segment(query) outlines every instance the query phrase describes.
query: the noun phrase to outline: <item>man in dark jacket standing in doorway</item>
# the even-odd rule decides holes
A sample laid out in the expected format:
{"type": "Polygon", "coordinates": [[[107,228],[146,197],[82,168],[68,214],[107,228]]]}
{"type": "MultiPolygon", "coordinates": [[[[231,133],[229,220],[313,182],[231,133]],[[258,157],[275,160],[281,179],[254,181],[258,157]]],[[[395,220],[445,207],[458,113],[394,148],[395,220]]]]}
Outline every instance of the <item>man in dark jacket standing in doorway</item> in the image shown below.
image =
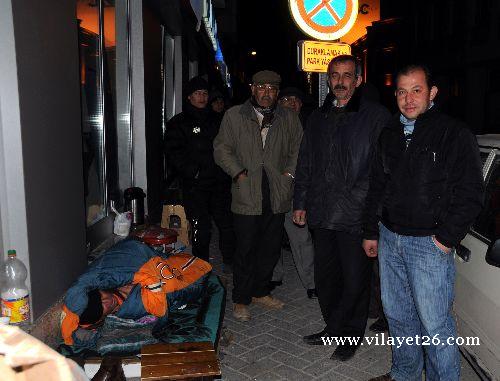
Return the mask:
{"type": "Polygon", "coordinates": [[[214,142],[215,160],[233,179],[232,196],[232,207],[237,245],[233,269],[233,316],[240,321],[247,321],[251,318],[247,306],[251,303],[256,303],[272,309],[281,309],[284,303],[271,296],[269,286],[274,268],[280,256],[285,212],[290,210],[293,182],[297,157],[302,135],[302,128],[297,114],[277,104],[277,100],[281,79],[279,75],[272,71],[264,70],[255,74],[252,79],[252,97],[243,104],[229,109],[224,116],[219,134],[214,142]]]}
{"type": "MultiPolygon", "coordinates": [[[[362,217],[365,199],[368,189],[368,179],[370,164],[378,134],[390,117],[389,112],[381,106],[361,97],[358,88],[362,82],[360,65],[352,55],[342,55],[333,59],[328,66],[328,83],[333,94],[332,101],[327,102],[309,117],[297,164],[294,200],[294,222],[300,225],[307,222],[312,230],[315,249],[314,268],[316,289],[322,314],[326,324],[325,330],[303,337],[306,344],[323,345],[322,336],[353,336],[363,338],[368,315],[369,289],[371,274],[371,263],[364,253],[362,247],[362,217]]],[[[337,347],[332,357],[342,361],[348,360],[354,355],[358,346],[347,343],[337,347]]]]}
{"type": "Polygon", "coordinates": [[[208,107],[208,83],[201,77],[195,77],[190,80],[185,89],[188,101],[184,106],[184,111],[170,119],[166,126],[165,137],[165,152],[170,165],[176,170],[182,181],[183,201],[187,217],[191,223],[193,255],[209,262],[209,247],[211,231],[211,218],[213,218],[219,230],[219,245],[223,258],[224,264],[231,265],[235,246],[235,241],[230,208],[231,199],[230,188],[231,179],[215,163],[213,155],[213,142],[219,130],[220,119],[216,118],[208,107]]]}
{"type": "Polygon", "coordinates": [[[396,78],[396,100],[400,111],[381,132],[377,152],[372,169],[367,200],[363,247],[369,257],[379,256],[382,301],[392,337],[410,338],[415,341],[406,340],[400,345],[393,345],[392,352],[393,363],[390,374],[377,377],[371,381],[421,381],[425,362],[426,381],[458,381],[460,377],[460,353],[455,341],[456,329],[452,309],[454,297],[455,267],[453,251],[465,236],[481,210],[483,199],[482,167],[476,139],[464,124],[440,112],[433,102],[438,90],[433,84],[429,70],[423,65],[410,65],[400,70],[396,78]]]}

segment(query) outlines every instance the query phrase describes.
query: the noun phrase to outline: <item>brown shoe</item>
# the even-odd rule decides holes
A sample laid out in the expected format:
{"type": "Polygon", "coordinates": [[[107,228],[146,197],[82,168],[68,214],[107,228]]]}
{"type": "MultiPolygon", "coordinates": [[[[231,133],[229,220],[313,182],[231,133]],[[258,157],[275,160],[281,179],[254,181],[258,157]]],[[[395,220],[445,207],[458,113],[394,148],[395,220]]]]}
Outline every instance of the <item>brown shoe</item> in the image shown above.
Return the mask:
{"type": "Polygon", "coordinates": [[[390,373],[387,374],[373,378],[369,379],[369,381],[395,381],[390,375],[390,373]]]}
{"type": "Polygon", "coordinates": [[[269,295],[262,297],[253,297],[252,300],[253,303],[259,304],[270,309],[280,309],[284,306],[283,302],[269,295]]]}
{"type": "Polygon", "coordinates": [[[247,306],[243,304],[234,303],[233,308],[233,317],[239,321],[244,322],[248,322],[250,319],[250,313],[247,306]]]}

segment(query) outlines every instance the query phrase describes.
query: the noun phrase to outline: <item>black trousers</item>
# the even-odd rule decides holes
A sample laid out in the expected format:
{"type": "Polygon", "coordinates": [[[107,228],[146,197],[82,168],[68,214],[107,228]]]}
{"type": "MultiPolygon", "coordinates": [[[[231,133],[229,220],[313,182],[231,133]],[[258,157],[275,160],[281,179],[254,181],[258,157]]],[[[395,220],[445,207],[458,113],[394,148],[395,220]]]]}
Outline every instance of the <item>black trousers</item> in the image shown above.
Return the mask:
{"type": "Polygon", "coordinates": [[[233,287],[232,299],[234,303],[250,305],[252,297],[261,297],[269,295],[270,291],[269,284],[271,280],[274,268],[281,254],[281,244],[283,232],[284,214],[274,214],[269,210],[260,215],[248,215],[234,214],[234,227],[237,240],[237,246],[233,263],[233,287]]]}
{"type": "Polygon", "coordinates": [[[313,229],[313,238],[315,249],[314,265],[316,290],[322,314],[326,324],[326,330],[332,336],[358,336],[363,337],[367,321],[370,296],[371,262],[362,249],[362,239],[360,235],[326,229],[313,229]]]}
{"type": "Polygon", "coordinates": [[[186,215],[191,225],[193,255],[209,262],[209,247],[211,235],[212,217],[219,231],[219,248],[222,254],[223,262],[231,264],[233,260],[234,253],[236,246],[233,224],[233,217],[230,210],[231,202],[231,194],[229,189],[219,187],[207,188],[187,187],[183,189],[183,199],[186,215]]]}

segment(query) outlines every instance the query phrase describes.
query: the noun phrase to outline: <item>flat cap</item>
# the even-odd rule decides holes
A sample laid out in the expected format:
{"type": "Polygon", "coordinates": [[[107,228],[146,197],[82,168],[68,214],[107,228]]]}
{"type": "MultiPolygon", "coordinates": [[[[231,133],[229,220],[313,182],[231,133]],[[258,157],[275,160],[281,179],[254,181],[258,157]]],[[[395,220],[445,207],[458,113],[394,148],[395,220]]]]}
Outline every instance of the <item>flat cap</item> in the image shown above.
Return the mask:
{"type": "Polygon", "coordinates": [[[278,87],[281,82],[281,78],[280,75],[273,71],[265,70],[257,72],[253,75],[252,80],[253,84],[265,84],[278,85],[278,87]]]}
{"type": "Polygon", "coordinates": [[[294,96],[298,98],[303,102],[304,102],[305,96],[305,94],[299,89],[295,87],[287,87],[284,89],[280,90],[279,97],[280,99],[284,97],[294,96]]]}

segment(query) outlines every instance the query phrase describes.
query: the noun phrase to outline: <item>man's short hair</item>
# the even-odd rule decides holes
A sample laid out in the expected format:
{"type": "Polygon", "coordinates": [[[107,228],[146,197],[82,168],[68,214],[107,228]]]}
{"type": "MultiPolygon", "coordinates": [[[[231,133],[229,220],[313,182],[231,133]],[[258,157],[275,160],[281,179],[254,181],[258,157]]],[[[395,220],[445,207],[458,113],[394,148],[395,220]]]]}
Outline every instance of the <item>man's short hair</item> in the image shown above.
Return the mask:
{"type": "Polygon", "coordinates": [[[224,95],[218,90],[212,90],[209,94],[209,102],[210,104],[216,100],[218,99],[222,99],[224,102],[224,95]]]}
{"type": "Polygon", "coordinates": [[[80,316],[79,320],[80,324],[94,324],[98,322],[102,318],[103,312],[102,302],[101,297],[99,290],[92,290],[87,294],[88,298],[88,303],[86,308],[80,316]]]}
{"type": "Polygon", "coordinates": [[[426,81],[427,84],[429,89],[434,85],[432,74],[430,70],[426,65],[416,63],[418,64],[409,64],[404,66],[397,71],[395,78],[395,81],[396,87],[400,76],[404,75],[408,75],[413,72],[416,71],[421,71],[424,73],[426,81]]]}
{"type": "Polygon", "coordinates": [[[362,68],[360,60],[356,57],[352,55],[345,54],[343,55],[339,55],[333,58],[328,65],[328,68],[327,73],[329,74],[331,69],[334,64],[337,64],[347,62],[352,62],[355,66],[355,73],[356,77],[358,77],[362,75],[362,68]]]}

